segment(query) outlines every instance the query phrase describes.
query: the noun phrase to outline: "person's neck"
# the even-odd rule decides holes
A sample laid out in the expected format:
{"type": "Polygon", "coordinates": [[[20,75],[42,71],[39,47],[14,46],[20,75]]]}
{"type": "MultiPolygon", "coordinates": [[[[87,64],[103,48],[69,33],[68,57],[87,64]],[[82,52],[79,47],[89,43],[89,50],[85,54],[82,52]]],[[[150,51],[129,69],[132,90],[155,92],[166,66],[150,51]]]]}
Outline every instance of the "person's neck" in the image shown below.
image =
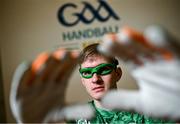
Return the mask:
{"type": "MultiPolygon", "coordinates": [[[[94,99],[94,103],[96,107],[102,109],[107,109],[104,107],[103,106],[100,99],[94,99]]],[[[110,89],[117,89],[117,85],[115,85],[115,86],[110,89]]]]}
{"type": "Polygon", "coordinates": [[[94,103],[97,108],[103,108],[100,100],[94,100],[94,103]]]}
{"type": "Polygon", "coordinates": [[[97,108],[109,111],[110,110],[106,108],[102,106],[102,105],[100,100],[94,100],[94,103],[96,107],[97,108]]]}

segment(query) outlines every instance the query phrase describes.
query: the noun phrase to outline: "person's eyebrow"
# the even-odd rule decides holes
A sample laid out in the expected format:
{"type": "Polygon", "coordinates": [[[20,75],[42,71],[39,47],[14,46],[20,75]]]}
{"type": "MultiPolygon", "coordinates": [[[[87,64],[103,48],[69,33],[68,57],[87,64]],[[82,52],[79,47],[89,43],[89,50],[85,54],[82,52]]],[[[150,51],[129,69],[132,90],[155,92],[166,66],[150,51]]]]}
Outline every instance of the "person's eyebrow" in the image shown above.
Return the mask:
{"type": "MultiPolygon", "coordinates": [[[[98,66],[102,64],[111,64],[108,62],[106,63],[101,63],[93,67],[83,67],[84,68],[93,68],[98,66]]],[[[82,67],[81,65],[80,68],[82,68],[82,67]]]]}

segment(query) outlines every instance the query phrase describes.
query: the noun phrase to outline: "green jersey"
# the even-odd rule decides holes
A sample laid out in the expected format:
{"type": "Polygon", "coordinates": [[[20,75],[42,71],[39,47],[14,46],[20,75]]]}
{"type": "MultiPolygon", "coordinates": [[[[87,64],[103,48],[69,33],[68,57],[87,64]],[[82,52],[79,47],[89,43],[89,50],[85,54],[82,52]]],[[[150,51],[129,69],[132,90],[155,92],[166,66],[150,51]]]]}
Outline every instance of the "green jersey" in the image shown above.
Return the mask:
{"type": "Polygon", "coordinates": [[[143,115],[137,114],[139,113],[134,113],[123,111],[111,111],[103,109],[97,108],[94,103],[94,101],[90,101],[92,102],[89,102],[95,110],[95,114],[94,118],[90,120],[82,119],[77,120],[76,123],[81,124],[110,124],[110,123],[113,124],[120,124],[137,123],[144,123],[148,124],[157,123],[162,123],[165,121],[150,118],[143,115]]]}

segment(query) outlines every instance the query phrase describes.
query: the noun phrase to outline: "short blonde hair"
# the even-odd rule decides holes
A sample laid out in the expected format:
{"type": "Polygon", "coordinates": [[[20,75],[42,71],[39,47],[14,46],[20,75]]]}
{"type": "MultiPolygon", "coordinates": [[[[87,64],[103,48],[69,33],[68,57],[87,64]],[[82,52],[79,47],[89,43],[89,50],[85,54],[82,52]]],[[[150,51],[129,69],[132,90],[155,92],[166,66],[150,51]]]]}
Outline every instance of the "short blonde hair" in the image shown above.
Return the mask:
{"type": "Polygon", "coordinates": [[[86,47],[82,50],[80,56],[81,54],[79,61],[79,65],[80,65],[90,57],[95,56],[95,55],[98,56],[102,56],[106,58],[107,58],[107,60],[111,61],[109,62],[117,65],[119,64],[117,59],[114,57],[107,56],[99,52],[97,48],[99,44],[100,43],[95,43],[93,44],[92,44],[86,47]]]}

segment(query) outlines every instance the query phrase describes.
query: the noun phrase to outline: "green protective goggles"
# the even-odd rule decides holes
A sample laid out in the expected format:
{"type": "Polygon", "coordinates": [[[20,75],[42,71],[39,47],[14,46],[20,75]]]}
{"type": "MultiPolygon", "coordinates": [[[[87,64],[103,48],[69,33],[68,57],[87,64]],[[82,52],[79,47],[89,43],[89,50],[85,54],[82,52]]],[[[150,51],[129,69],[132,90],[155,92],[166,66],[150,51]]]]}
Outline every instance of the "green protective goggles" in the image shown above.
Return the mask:
{"type": "Polygon", "coordinates": [[[98,74],[99,75],[107,75],[111,73],[116,67],[116,64],[103,63],[95,67],[84,68],[80,68],[79,71],[82,77],[88,79],[88,78],[92,78],[94,73],[98,74]]]}

